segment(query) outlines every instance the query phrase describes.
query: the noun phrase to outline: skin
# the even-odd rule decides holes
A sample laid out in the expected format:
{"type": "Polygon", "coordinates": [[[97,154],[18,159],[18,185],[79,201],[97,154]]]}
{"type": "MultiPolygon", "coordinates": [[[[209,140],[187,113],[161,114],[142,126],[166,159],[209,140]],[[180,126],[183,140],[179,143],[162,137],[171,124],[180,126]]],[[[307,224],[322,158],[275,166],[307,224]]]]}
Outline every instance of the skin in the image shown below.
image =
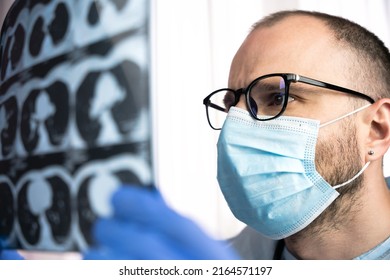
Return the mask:
{"type": "MultiPolygon", "coordinates": [[[[362,176],[351,184],[340,189],[341,196],[330,207],[305,229],[285,239],[288,250],[299,259],[352,259],[368,251],[390,237],[390,193],[385,182],[382,167],[382,160],[390,144],[390,99],[384,98],[364,110],[352,116],[324,127],[320,129],[316,149],[316,167],[320,174],[332,185],[344,182],[353,177],[367,161],[371,162],[362,176]],[[368,155],[370,150],[374,151],[374,155],[368,155]]],[[[254,78],[271,73],[295,73],[359,91],[356,83],[349,77],[354,57],[350,51],[337,45],[330,30],[319,20],[313,17],[295,15],[284,19],[271,27],[259,27],[250,33],[234,57],[230,70],[229,81],[229,88],[245,88],[254,78]]],[[[357,99],[346,94],[315,88],[317,94],[307,94],[290,102],[284,114],[320,120],[322,124],[356,109],[356,102],[350,102],[357,99]]],[[[243,97],[237,106],[245,108],[243,97]]],[[[361,101],[360,107],[369,103],[361,101]]]]}

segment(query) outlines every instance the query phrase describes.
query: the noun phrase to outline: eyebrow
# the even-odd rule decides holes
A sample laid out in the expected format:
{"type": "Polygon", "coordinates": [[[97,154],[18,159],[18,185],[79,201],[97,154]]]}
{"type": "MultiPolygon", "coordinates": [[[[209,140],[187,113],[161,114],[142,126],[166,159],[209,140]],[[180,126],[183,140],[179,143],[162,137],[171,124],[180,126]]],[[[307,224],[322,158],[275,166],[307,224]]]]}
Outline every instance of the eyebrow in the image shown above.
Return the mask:
{"type": "Polygon", "coordinates": [[[330,92],[328,91],[337,92],[339,91],[331,89],[327,88],[324,88],[312,85],[300,83],[301,82],[296,82],[298,83],[291,83],[290,85],[289,92],[290,92],[292,88],[294,90],[291,92],[298,91],[299,93],[308,94],[317,94],[321,92],[330,92]]]}
{"type": "Polygon", "coordinates": [[[281,87],[280,84],[274,83],[269,82],[267,83],[262,82],[262,83],[255,86],[254,87],[254,88],[258,88],[257,87],[262,89],[269,90],[279,89],[283,89],[285,88],[285,84],[284,87],[281,87]]]}

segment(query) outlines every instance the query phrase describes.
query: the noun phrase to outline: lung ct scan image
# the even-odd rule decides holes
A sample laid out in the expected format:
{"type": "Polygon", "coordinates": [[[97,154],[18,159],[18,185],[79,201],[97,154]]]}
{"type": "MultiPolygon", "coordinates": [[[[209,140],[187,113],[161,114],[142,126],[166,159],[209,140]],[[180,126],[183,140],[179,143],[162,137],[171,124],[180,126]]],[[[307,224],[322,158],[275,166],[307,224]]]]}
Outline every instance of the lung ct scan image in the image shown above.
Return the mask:
{"type": "Polygon", "coordinates": [[[135,184],[151,189],[154,181],[152,168],[151,139],[152,126],[149,87],[150,66],[149,55],[149,0],[16,0],[7,14],[1,30],[0,48],[0,241],[2,247],[49,251],[72,251],[83,250],[92,244],[91,230],[96,219],[111,214],[110,196],[119,186],[135,184]]]}

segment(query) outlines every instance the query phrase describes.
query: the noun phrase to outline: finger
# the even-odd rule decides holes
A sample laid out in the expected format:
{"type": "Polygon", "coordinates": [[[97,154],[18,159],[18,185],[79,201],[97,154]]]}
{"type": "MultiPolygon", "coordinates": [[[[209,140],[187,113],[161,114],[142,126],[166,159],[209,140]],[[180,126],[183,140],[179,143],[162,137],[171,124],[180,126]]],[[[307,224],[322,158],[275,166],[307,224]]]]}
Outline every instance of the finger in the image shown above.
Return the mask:
{"type": "Polygon", "coordinates": [[[110,248],[114,251],[126,256],[127,259],[181,259],[185,258],[178,247],[173,244],[163,236],[157,232],[154,232],[148,229],[129,223],[124,223],[117,220],[109,219],[102,220],[97,222],[94,228],[94,235],[97,241],[101,246],[110,248]]]}
{"type": "Polygon", "coordinates": [[[179,239],[186,238],[187,235],[194,231],[199,231],[193,222],[183,217],[168,207],[160,195],[157,191],[151,191],[140,188],[132,187],[127,187],[125,188],[121,188],[114,194],[112,199],[114,208],[115,217],[124,221],[135,223],[138,223],[145,227],[152,227],[167,234],[179,239]]]}
{"type": "Polygon", "coordinates": [[[113,194],[112,201],[114,209],[114,215],[117,217],[126,221],[131,221],[144,222],[148,223],[148,219],[152,219],[149,221],[155,222],[155,217],[158,216],[158,212],[165,208],[166,206],[159,192],[155,191],[148,190],[137,186],[127,186],[120,188],[113,194]]]}
{"type": "Polygon", "coordinates": [[[0,251],[0,260],[23,260],[24,258],[15,250],[2,250],[4,251],[0,251]]]}
{"type": "MultiPolygon", "coordinates": [[[[187,256],[191,255],[195,259],[208,257],[212,259],[221,257],[217,254],[210,254],[210,251],[222,252],[224,245],[220,244],[206,235],[194,222],[180,215],[168,207],[163,200],[161,196],[157,191],[153,192],[139,188],[130,187],[128,188],[122,188],[113,196],[113,200],[115,216],[126,223],[131,223],[156,234],[160,234],[166,240],[166,244],[173,244],[179,248],[183,248],[186,252],[187,256]]],[[[237,257],[232,256],[233,259],[237,257]]],[[[147,242],[153,242],[152,240],[147,242]]]]}

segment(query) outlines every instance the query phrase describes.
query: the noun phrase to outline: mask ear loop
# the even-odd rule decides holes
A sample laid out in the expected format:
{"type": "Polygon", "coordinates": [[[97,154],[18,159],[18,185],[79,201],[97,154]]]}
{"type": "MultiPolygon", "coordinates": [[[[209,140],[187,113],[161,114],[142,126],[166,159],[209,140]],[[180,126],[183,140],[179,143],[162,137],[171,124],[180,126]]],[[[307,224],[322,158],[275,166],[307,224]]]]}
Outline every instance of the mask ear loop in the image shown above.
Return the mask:
{"type": "MultiPolygon", "coordinates": [[[[338,121],[351,115],[361,111],[367,108],[373,104],[368,104],[355,110],[345,115],[339,117],[333,120],[327,122],[319,126],[320,128],[338,121]]],[[[350,183],[360,176],[366,169],[369,166],[370,162],[370,161],[366,163],[358,173],[349,180],[341,184],[332,187],[335,189],[337,189],[346,185],[350,183]]]]}
{"type": "Polygon", "coordinates": [[[370,162],[367,162],[359,172],[353,177],[349,180],[341,184],[334,186],[332,187],[335,189],[342,187],[350,183],[360,176],[366,169],[369,165],[372,162],[368,161],[370,162]]]}
{"type": "Polygon", "coordinates": [[[368,104],[355,110],[351,112],[339,117],[335,119],[319,125],[320,128],[331,124],[338,121],[351,115],[361,111],[367,108],[373,104],[368,104]]]}

